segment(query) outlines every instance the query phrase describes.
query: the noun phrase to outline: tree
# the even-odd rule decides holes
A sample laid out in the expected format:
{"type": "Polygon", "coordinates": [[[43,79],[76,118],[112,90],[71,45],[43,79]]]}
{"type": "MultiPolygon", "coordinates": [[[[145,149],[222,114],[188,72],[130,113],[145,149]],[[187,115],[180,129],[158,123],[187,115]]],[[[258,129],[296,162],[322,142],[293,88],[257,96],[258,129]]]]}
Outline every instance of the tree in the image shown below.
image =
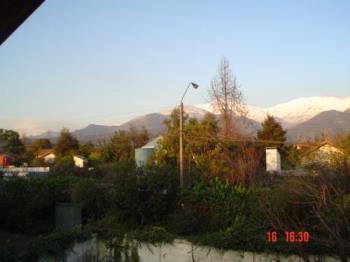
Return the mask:
{"type": "Polygon", "coordinates": [[[134,147],[136,148],[140,147],[144,145],[148,142],[149,138],[149,134],[146,128],[144,127],[141,129],[140,130],[135,127],[136,126],[130,125],[129,127],[128,134],[132,142],[134,147]]]}
{"type": "Polygon", "coordinates": [[[119,162],[119,163],[123,162],[129,164],[134,163],[134,149],[138,147],[143,146],[149,139],[147,130],[144,127],[141,131],[131,126],[128,131],[121,131],[123,130],[118,131],[107,141],[102,142],[101,151],[101,155],[102,159],[106,162],[119,162]]]}
{"type": "Polygon", "coordinates": [[[335,139],[335,144],[337,145],[345,151],[343,152],[349,156],[350,156],[350,133],[347,134],[339,135],[335,139]]]}
{"type": "Polygon", "coordinates": [[[77,139],[73,137],[73,136],[69,131],[68,129],[63,129],[61,132],[56,144],[54,148],[54,152],[59,156],[63,156],[71,154],[79,150],[79,143],[77,139]]]}
{"type": "Polygon", "coordinates": [[[281,148],[286,140],[286,131],[282,128],[281,124],[276,121],[272,116],[268,115],[267,117],[262,124],[262,128],[257,132],[257,139],[259,140],[263,140],[270,141],[272,142],[266,142],[266,145],[272,145],[281,148]]]}
{"type": "Polygon", "coordinates": [[[211,82],[209,92],[209,96],[213,103],[215,108],[220,112],[222,120],[223,126],[223,135],[227,137],[228,136],[237,136],[239,133],[237,126],[234,123],[234,116],[245,117],[247,113],[247,110],[244,101],[242,92],[240,90],[235,77],[233,75],[229,67],[229,62],[226,58],[222,58],[218,70],[218,74],[211,82]]]}
{"type": "Polygon", "coordinates": [[[20,138],[19,134],[15,131],[11,130],[0,129],[0,145],[3,149],[3,151],[11,156],[14,160],[15,164],[18,164],[22,158],[22,157],[25,152],[25,147],[20,138]]]}
{"type": "Polygon", "coordinates": [[[29,159],[34,159],[37,155],[39,150],[44,149],[48,149],[52,148],[52,145],[49,139],[37,139],[27,146],[27,155],[29,159]]]}
{"type": "Polygon", "coordinates": [[[126,131],[117,131],[108,141],[104,141],[102,145],[102,157],[105,162],[130,162],[133,156],[133,151],[132,153],[133,146],[131,141],[126,131]]]}
{"type": "MultiPolygon", "coordinates": [[[[184,137],[184,167],[186,180],[189,180],[189,172],[192,176],[195,173],[206,176],[218,174],[217,170],[220,170],[220,160],[217,160],[217,151],[218,137],[217,137],[219,130],[217,118],[212,114],[207,114],[200,120],[193,118],[188,119],[188,115],[185,114],[184,137]]],[[[165,121],[166,131],[160,143],[160,147],[155,152],[153,156],[153,163],[162,168],[176,169],[178,165],[179,149],[179,110],[175,109],[171,114],[170,118],[165,121]]]]}
{"type": "Polygon", "coordinates": [[[32,147],[38,150],[41,149],[48,149],[52,148],[52,145],[49,139],[39,139],[35,140],[35,141],[31,143],[31,147],[32,147]]]}
{"type": "MultiPolygon", "coordinates": [[[[166,129],[165,133],[162,140],[160,142],[160,149],[155,151],[154,158],[156,164],[162,167],[166,166],[172,169],[177,168],[179,153],[179,121],[180,112],[178,108],[175,108],[171,113],[168,119],[164,120],[163,124],[165,125],[166,129]]],[[[188,116],[185,112],[184,115],[184,123],[186,124],[188,116]]],[[[186,155],[186,152],[183,154],[186,155]]]]}
{"type": "Polygon", "coordinates": [[[93,143],[90,141],[83,144],[80,144],[79,149],[79,154],[85,157],[89,157],[91,153],[95,151],[95,147],[93,143]]]}

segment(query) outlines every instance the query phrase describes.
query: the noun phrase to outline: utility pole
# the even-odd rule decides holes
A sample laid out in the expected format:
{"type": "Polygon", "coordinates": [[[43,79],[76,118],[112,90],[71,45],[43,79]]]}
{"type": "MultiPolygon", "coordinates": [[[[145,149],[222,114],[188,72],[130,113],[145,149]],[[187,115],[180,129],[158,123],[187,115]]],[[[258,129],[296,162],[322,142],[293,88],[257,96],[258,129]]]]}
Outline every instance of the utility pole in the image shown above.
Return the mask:
{"type": "Polygon", "coordinates": [[[179,127],[180,131],[179,136],[179,152],[180,174],[180,187],[183,187],[184,183],[183,170],[183,102],[181,102],[180,107],[180,123],[179,127]]]}
{"type": "Polygon", "coordinates": [[[191,86],[195,89],[197,89],[199,85],[193,82],[190,82],[187,87],[181,99],[180,104],[180,112],[179,135],[179,158],[180,176],[180,187],[182,188],[184,185],[184,179],[183,160],[184,156],[183,155],[183,100],[190,86],[191,86]]]}

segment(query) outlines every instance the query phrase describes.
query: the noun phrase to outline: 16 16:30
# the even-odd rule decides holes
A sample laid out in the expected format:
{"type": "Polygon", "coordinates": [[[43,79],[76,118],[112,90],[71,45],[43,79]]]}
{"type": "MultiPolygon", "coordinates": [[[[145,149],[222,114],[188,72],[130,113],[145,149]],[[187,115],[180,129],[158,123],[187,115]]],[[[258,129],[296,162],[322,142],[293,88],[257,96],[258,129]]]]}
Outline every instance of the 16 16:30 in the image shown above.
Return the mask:
{"type": "MultiPolygon", "coordinates": [[[[308,232],[306,231],[295,232],[293,231],[285,231],[284,234],[284,238],[283,238],[285,242],[294,243],[308,243],[310,239],[310,236],[308,232]]],[[[273,243],[277,242],[279,237],[277,232],[275,231],[271,231],[267,232],[267,241],[273,243]]]]}

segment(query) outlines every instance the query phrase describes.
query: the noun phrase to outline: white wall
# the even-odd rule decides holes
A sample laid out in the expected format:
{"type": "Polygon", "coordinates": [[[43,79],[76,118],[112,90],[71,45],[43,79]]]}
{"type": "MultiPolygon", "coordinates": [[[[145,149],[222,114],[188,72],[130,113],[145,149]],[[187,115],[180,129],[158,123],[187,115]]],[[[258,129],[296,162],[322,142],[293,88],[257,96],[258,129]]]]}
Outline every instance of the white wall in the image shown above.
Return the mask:
{"type": "MultiPolygon", "coordinates": [[[[286,262],[303,262],[302,258],[295,256],[285,256],[278,254],[269,254],[238,251],[222,251],[212,248],[200,246],[195,246],[186,240],[176,239],[172,244],[154,245],[146,243],[141,243],[138,247],[139,262],[212,262],[269,262],[273,261],[286,262]]],[[[71,249],[66,251],[64,261],[70,262],[77,261],[93,261],[86,255],[92,255],[100,261],[113,261],[110,255],[112,254],[111,250],[108,250],[103,242],[93,239],[82,243],[78,243],[71,249]]],[[[331,257],[310,257],[310,261],[327,262],[336,262],[337,260],[331,257]]],[[[39,260],[41,262],[58,261],[51,257],[46,257],[39,260]]]]}
{"type": "Polygon", "coordinates": [[[278,148],[266,148],[266,171],[271,172],[280,172],[281,170],[281,162],[280,155],[277,149],[278,148]]]}

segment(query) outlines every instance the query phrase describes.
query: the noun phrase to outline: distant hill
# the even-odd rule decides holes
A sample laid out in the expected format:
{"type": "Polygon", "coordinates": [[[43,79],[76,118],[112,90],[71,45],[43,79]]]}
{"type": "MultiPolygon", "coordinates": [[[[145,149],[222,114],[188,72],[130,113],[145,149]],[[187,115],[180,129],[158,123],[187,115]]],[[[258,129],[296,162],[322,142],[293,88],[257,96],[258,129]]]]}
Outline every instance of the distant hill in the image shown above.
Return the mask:
{"type": "Polygon", "coordinates": [[[99,125],[91,124],[86,127],[81,129],[76,130],[72,133],[78,140],[83,141],[97,141],[97,140],[106,138],[110,136],[115,132],[121,128],[118,126],[111,126],[99,125]]]}
{"type": "Polygon", "coordinates": [[[139,129],[145,127],[148,131],[152,137],[157,136],[165,131],[165,128],[162,122],[169,117],[162,114],[156,113],[152,113],[139,117],[135,118],[119,126],[113,126],[99,125],[91,124],[84,128],[76,130],[72,133],[77,139],[84,142],[87,141],[91,141],[95,142],[101,140],[111,137],[116,131],[121,130],[128,130],[132,126],[139,129]]]}
{"type": "MultiPolygon", "coordinates": [[[[235,116],[235,122],[241,132],[255,135],[266,115],[269,114],[275,117],[287,131],[288,140],[293,141],[302,136],[307,139],[312,139],[316,136],[320,136],[322,132],[332,135],[350,131],[349,125],[350,109],[350,97],[316,97],[305,97],[299,98],[267,108],[248,106],[248,119],[244,119],[235,116]]],[[[137,128],[145,127],[150,133],[152,137],[159,135],[165,131],[164,120],[170,116],[172,109],[161,112],[148,114],[134,118],[127,122],[120,125],[115,125],[111,126],[91,124],[84,128],[76,130],[72,133],[81,141],[96,141],[110,137],[116,130],[127,130],[131,125],[137,128]]],[[[185,105],[185,113],[192,117],[200,119],[208,112],[218,115],[212,104],[208,103],[195,106],[185,105]]],[[[58,132],[53,132],[49,131],[40,135],[29,137],[29,139],[48,138],[53,141],[58,136],[58,132]]]]}
{"type": "MultiPolygon", "coordinates": [[[[274,116],[285,128],[289,128],[297,125],[309,120],[319,114],[319,113],[331,110],[335,110],[343,112],[350,109],[350,97],[317,96],[310,97],[302,97],[298,98],[282,103],[269,107],[260,107],[247,105],[248,111],[248,117],[256,121],[261,122],[266,118],[267,114],[274,116]]],[[[197,105],[197,107],[204,109],[211,112],[215,112],[216,111],[212,104],[209,103],[197,105]]]]}
{"type": "Polygon", "coordinates": [[[322,132],[326,135],[331,135],[331,136],[347,132],[350,132],[350,110],[343,112],[338,111],[334,110],[331,110],[320,113],[314,117],[309,120],[302,123],[289,129],[287,133],[289,141],[294,141],[301,137],[305,139],[313,139],[318,136],[319,137],[322,133],[322,132]]]}
{"type": "Polygon", "coordinates": [[[28,139],[30,142],[30,140],[41,139],[48,139],[52,141],[56,141],[54,140],[58,137],[59,133],[60,132],[52,131],[47,131],[41,134],[27,137],[25,138],[28,139]]]}

